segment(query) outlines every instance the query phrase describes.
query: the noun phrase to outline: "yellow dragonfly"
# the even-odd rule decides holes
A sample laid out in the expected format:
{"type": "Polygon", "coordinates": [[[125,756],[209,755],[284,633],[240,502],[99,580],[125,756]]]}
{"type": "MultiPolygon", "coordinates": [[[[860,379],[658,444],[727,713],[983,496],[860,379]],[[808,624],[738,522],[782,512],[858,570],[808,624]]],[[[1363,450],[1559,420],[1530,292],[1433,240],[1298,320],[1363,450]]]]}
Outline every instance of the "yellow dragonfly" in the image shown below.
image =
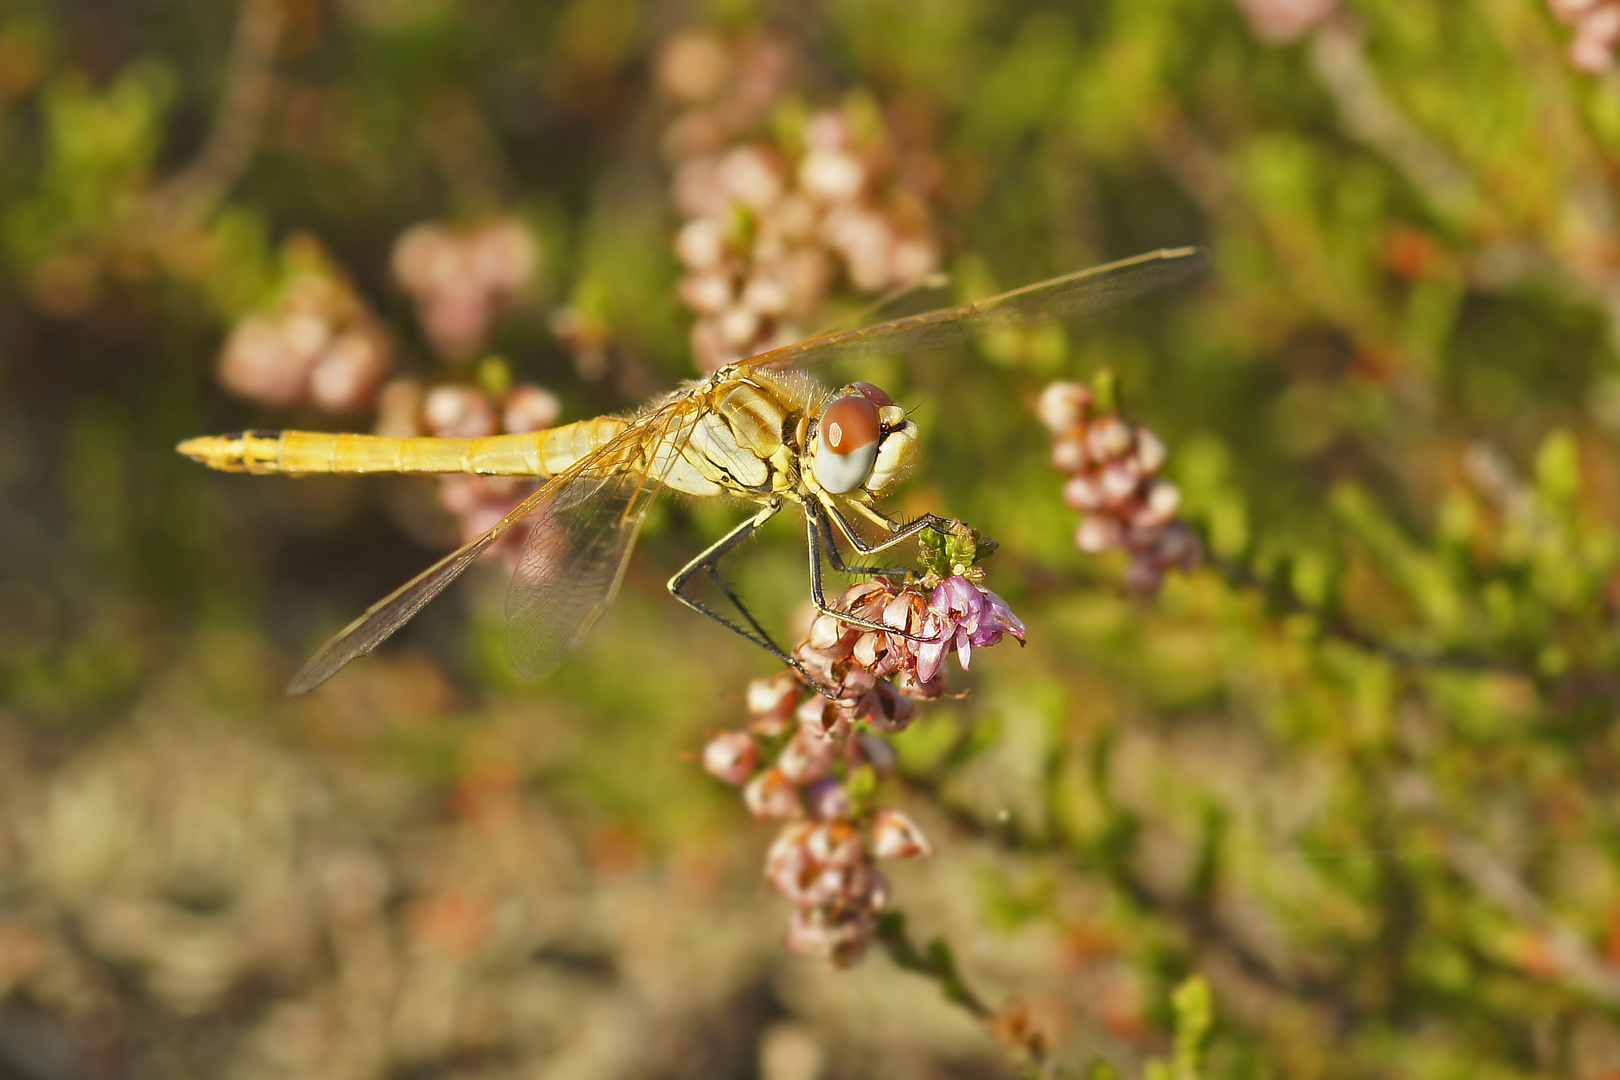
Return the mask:
{"type": "Polygon", "coordinates": [[[881,572],[843,562],[834,530],[861,555],[873,555],[946,521],[931,514],[904,524],[884,516],[875,504],[914,463],[919,445],[916,424],[880,388],[859,382],[830,393],[803,369],[825,361],[946,346],[982,333],[1098,312],[1195,274],[1206,261],[1195,247],[1161,250],[1016,289],[985,300],[816,337],[725,366],[703,380],[690,381],[628,416],[606,416],[530,433],[471,438],[381,436],[291,431],[203,437],[182,441],[177,450],[214,469],[253,473],[463,473],[536,477],[545,482],[488,531],[445,557],[371,607],[327,642],[294,676],[288,693],[305,694],[387,639],[517,523],[529,521],[506,603],[508,655],[518,674],[531,681],[545,677],[579,644],[613,599],[653,497],[665,488],[699,497],[732,497],[761,507],[669,579],[668,590],[679,600],[799,668],[742,603],[720,574],[720,561],[787,504],[797,504],[805,514],[812,596],[818,609],[853,625],[889,630],[827,607],[822,586],[823,559],[843,573],[881,572]],[[686,591],[700,572],[710,578],[740,615],[741,625],[686,591]],[[852,523],[851,514],[878,528],[882,538],[869,542],[852,523]]]}

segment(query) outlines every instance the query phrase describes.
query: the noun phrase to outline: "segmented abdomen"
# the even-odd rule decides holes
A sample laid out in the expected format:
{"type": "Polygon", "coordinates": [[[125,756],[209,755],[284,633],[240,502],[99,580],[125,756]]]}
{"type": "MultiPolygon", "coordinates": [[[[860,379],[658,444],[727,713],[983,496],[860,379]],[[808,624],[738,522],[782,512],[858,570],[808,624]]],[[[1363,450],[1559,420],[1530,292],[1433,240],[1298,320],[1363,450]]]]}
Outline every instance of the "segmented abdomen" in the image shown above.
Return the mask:
{"type": "Polygon", "coordinates": [[[201,437],[182,442],[176,449],[211,468],[234,472],[299,474],[396,472],[417,473],[464,473],[544,477],[556,474],[624,431],[628,421],[614,417],[602,417],[537,432],[472,438],[408,437],[292,431],[201,437]]]}

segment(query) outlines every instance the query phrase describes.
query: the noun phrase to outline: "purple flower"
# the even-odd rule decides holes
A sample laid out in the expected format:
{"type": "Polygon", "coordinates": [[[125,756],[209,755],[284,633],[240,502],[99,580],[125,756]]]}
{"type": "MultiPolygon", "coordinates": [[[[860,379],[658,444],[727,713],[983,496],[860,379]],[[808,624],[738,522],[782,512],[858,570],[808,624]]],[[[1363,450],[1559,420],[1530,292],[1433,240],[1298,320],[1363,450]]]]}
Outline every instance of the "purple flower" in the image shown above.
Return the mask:
{"type": "Polygon", "coordinates": [[[954,647],[964,670],[968,670],[972,648],[996,644],[1006,632],[1023,641],[1026,627],[1000,596],[959,575],[953,575],[940,583],[930,596],[926,640],[917,646],[916,675],[921,682],[929,682],[937,675],[947,653],[954,647]]]}

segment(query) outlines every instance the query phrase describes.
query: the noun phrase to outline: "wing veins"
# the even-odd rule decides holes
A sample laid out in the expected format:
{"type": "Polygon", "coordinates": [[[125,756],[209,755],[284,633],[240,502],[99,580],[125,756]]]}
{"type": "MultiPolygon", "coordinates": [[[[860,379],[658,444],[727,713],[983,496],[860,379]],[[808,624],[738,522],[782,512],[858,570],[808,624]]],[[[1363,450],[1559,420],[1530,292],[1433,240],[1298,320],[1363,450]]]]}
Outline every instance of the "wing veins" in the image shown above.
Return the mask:
{"type": "Polygon", "coordinates": [[[742,361],[743,368],[773,369],[880,351],[914,350],[944,347],[983,332],[1099,313],[1169,284],[1189,278],[1203,269],[1208,261],[1198,248],[1188,247],[1156,251],[1010,290],[987,299],[830,334],[778,348],[742,361]]]}
{"type": "Polygon", "coordinates": [[[506,605],[508,657],[519,674],[532,682],[550,673],[582,640],[615,597],[643,521],[669,469],[673,468],[689,442],[691,427],[670,436],[677,424],[684,424],[696,395],[687,395],[645,418],[640,446],[647,468],[623,469],[609,466],[591,490],[578,494],[559,488],[556,502],[530,532],[513,578],[506,605]],[[611,499],[622,499],[623,505],[611,523],[590,520],[592,512],[611,499]],[[621,482],[628,490],[608,490],[621,482]]]}
{"type": "MultiPolygon", "coordinates": [[[[485,533],[452,552],[375,603],[325,643],[297,672],[288,687],[289,695],[304,695],[319,686],[352,660],[372,652],[464,572],[492,543],[562,488],[616,457],[643,436],[647,427],[659,416],[656,412],[632,422],[614,438],[550,478],[485,533]]],[[[679,401],[671,403],[670,410],[679,405],[679,401]]]]}

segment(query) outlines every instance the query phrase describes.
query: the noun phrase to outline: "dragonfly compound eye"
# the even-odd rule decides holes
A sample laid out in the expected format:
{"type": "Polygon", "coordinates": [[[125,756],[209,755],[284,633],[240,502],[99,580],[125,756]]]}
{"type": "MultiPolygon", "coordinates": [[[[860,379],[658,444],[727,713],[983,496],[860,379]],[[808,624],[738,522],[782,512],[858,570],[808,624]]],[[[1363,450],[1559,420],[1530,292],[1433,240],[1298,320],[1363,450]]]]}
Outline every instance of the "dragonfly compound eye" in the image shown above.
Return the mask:
{"type": "Polygon", "coordinates": [[[883,431],[878,404],[860,393],[835,399],[823,412],[819,421],[814,468],[816,479],[823,488],[832,494],[844,494],[862,486],[871,475],[883,431]]]}

